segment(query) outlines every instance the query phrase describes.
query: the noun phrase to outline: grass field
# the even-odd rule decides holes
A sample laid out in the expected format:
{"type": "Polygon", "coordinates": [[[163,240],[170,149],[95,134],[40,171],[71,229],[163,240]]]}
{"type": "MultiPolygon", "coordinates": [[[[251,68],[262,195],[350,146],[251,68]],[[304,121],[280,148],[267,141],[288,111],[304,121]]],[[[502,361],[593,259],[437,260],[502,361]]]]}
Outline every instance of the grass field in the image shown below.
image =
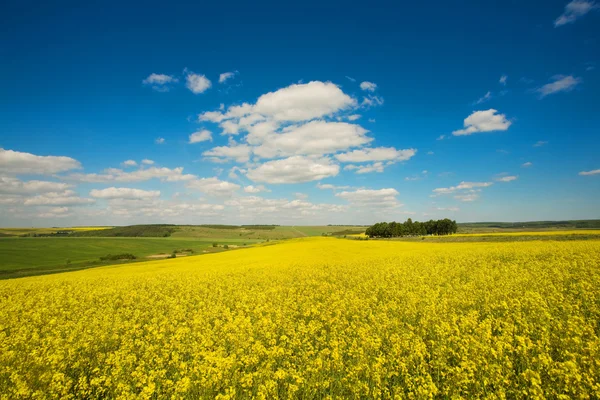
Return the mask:
{"type": "Polygon", "coordinates": [[[0,398],[26,398],[424,398],[600,398],[600,290],[600,241],[587,240],[490,243],[437,243],[306,238],[205,256],[97,268],[68,273],[0,281],[0,398]]]}
{"type": "Polygon", "coordinates": [[[216,242],[221,245],[237,245],[250,244],[257,241],[250,239],[229,239],[165,238],[90,238],[68,237],[48,237],[44,238],[0,238],[0,279],[5,278],[66,270],[99,265],[99,258],[111,254],[130,253],[140,258],[161,253],[170,254],[173,250],[182,249],[192,249],[196,254],[200,254],[204,251],[214,251],[212,244],[216,242]]]}

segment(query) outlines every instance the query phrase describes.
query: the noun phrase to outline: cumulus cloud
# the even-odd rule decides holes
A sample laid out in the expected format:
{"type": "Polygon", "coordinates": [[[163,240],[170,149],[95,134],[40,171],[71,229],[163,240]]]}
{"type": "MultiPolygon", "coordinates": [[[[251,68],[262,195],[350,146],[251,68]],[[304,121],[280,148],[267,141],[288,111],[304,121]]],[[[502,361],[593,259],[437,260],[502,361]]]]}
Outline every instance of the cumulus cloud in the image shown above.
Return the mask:
{"type": "Polygon", "coordinates": [[[499,80],[499,83],[505,86],[506,86],[508,77],[507,75],[502,75],[499,80]]]}
{"type": "Polygon", "coordinates": [[[393,208],[403,206],[397,199],[398,191],[392,188],[387,188],[378,190],[368,189],[360,189],[353,191],[343,191],[335,194],[335,196],[346,200],[352,205],[360,207],[366,207],[393,208]]]}
{"type": "Polygon", "coordinates": [[[409,149],[399,150],[392,147],[379,147],[377,148],[368,148],[356,150],[347,153],[337,154],[335,157],[342,162],[354,162],[356,163],[374,161],[406,161],[413,157],[417,151],[416,149],[409,149]]]}
{"type": "Polygon", "coordinates": [[[185,186],[190,189],[194,189],[211,196],[220,197],[229,197],[240,188],[240,185],[225,181],[220,180],[216,177],[209,178],[203,178],[197,179],[190,181],[185,186]]]}
{"type": "Polygon", "coordinates": [[[57,173],[81,168],[81,164],[76,160],[72,158],[64,156],[40,156],[29,153],[10,150],[0,149],[0,173],[12,175],[15,174],[30,174],[49,175],[57,173]]]}
{"type": "Polygon", "coordinates": [[[136,166],[138,165],[136,161],[132,160],[127,160],[122,163],[123,166],[136,166]]]}
{"type": "Polygon", "coordinates": [[[360,88],[364,91],[368,91],[373,92],[377,89],[377,85],[374,83],[366,81],[365,81],[360,84],[360,88]]]}
{"type": "Polygon", "coordinates": [[[186,87],[195,94],[200,94],[204,92],[209,89],[212,85],[211,81],[204,75],[190,72],[186,76],[186,87]]]}
{"type": "Polygon", "coordinates": [[[140,162],[142,162],[142,164],[147,165],[153,165],[154,163],[154,161],[149,159],[144,159],[140,162]]]}
{"type": "Polygon", "coordinates": [[[169,75],[152,73],[146,78],[142,82],[144,85],[151,86],[154,91],[164,92],[170,90],[169,84],[176,83],[179,81],[173,76],[169,75]]]}
{"type": "Polygon", "coordinates": [[[315,186],[318,188],[322,190],[329,190],[327,189],[336,190],[341,190],[350,189],[351,187],[346,185],[342,185],[324,184],[319,183],[315,186]]]}
{"type": "Polygon", "coordinates": [[[259,185],[255,186],[251,185],[247,185],[249,186],[244,187],[244,192],[247,193],[251,193],[268,192],[270,191],[263,185],[259,185]]]}
{"type": "Polygon", "coordinates": [[[339,166],[327,158],[312,158],[301,156],[293,156],[288,158],[266,162],[255,168],[249,169],[246,176],[250,179],[256,182],[264,182],[274,184],[307,182],[335,176],[339,173],[339,166]]]}
{"type": "Polygon", "coordinates": [[[138,182],[153,179],[159,179],[163,181],[173,182],[178,181],[187,181],[196,178],[191,174],[183,174],[183,167],[171,169],[165,167],[161,168],[155,167],[151,167],[130,172],[126,172],[120,169],[110,168],[100,174],[94,173],[85,174],[79,173],[67,175],[64,179],[81,182],[99,183],[116,182],[138,182]]]}
{"type": "Polygon", "coordinates": [[[254,112],[270,117],[278,121],[304,121],[329,115],[341,110],[347,109],[356,105],[356,100],[346,94],[337,86],[330,82],[313,81],[305,84],[294,84],[282,89],[262,95],[258,99],[253,108],[254,112]]]}
{"type": "Polygon", "coordinates": [[[600,173],[600,169],[595,169],[597,170],[583,171],[579,172],[579,174],[577,175],[584,176],[599,175],[600,173]]]}
{"type": "Polygon", "coordinates": [[[26,181],[22,181],[13,177],[4,177],[0,176],[0,193],[9,194],[16,194],[23,195],[48,192],[61,192],[71,187],[73,185],[58,182],[34,180],[26,181]]]}
{"type": "Polygon", "coordinates": [[[102,190],[95,189],[91,190],[89,194],[91,197],[105,199],[138,199],[155,198],[160,196],[160,191],[149,191],[137,189],[129,188],[125,188],[109,187],[111,188],[101,189],[102,190]]]}
{"type": "Polygon", "coordinates": [[[355,164],[348,165],[344,167],[344,170],[355,170],[356,174],[361,174],[375,172],[379,172],[379,173],[383,172],[386,165],[385,165],[381,162],[375,162],[375,163],[363,165],[353,165],[355,164]]]}
{"type": "Polygon", "coordinates": [[[37,216],[43,218],[62,218],[70,216],[69,209],[68,207],[56,207],[51,209],[44,212],[38,213],[37,216]]]}
{"type": "Polygon", "coordinates": [[[247,145],[243,144],[235,144],[233,145],[216,147],[202,153],[202,155],[211,161],[216,162],[226,162],[232,160],[240,163],[244,163],[248,162],[252,151],[251,147],[247,145]]]}
{"type": "Polygon", "coordinates": [[[361,115],[357,114],[352,114],[354,115],[350,115],[346,118],[350,121],[355,121],[361,118],[361,115]]]}
{"type": "Polygon", "coordinates": [[[205,141],[212,141],[212,134],[209,130],[205,129],[203,129],[189,135],[189,142],[190,144],[197,143],[205,141]]]}
{"type": "Polygon", "coordinates": [[[553,77],[551,82],[535,90],[540,94],[540,98],[543,98],[551,94],[562,92],[567,92],[571,91],[578,85],[582,82],[582,79],[577,77],[560,75],[557,75],[553,77]]]}
{"type": "Polygon", "coordinates": [[[83,198],[78,196],[74,191],[70,190],[66,190],[62,192],[51,192],[35,196],[25,199],[24,204],[27,205],[42,205],[65,206],[83,205],[88,204],[94,203],[94,199],[83,198]]]}
{"type": "MultiPolygon", "coordinates": [[[[254,153],[259,156],[265,158],[283,157],[294,155],[321,155],[328,154],[354,147],[358,147],[368,143],[374,139],[366,136],[367,130],[358,125],[341,122],[330,122],[319,120],[315,120],[302,125],[286,127],[281,133],[268,133],[259,139],[261,144],[255,148],[254,153]]],[[[255,139],[256,135],[251,134],[251,139],[255,139]]]]}
{"type": "Polygon", "coordinates": [[[583,0],[573,0],[566,5],[564,11],[554,22],[554,26],[557,27],[567,24],[575,22],[579,18],[585,15],[590,11],[599,7],[595,1],[583,0]]]}
{"type": "Polygon", "coordinates": [[[155,138],[155,143],[158,144],[163,144],[165,143],[165,139],[161,137],[160,137],[156,139],[155,138]]]}
{"type": "Polygon", "coordinates": [[[534,164],[531,162],[526,162],[521,165],[521,166],[525,168],[532,166],[534,164]]]}
{"type": "Polygon", "coordinates": [[[494,109],[490,109],[485,111],[475,111],[464,120],[464,129],[454,131],[452,134],[455,136],[469,135],[480,132],[503,131],[507,130],[512,123],[508,121],[505,115],[498,113],[498,111],[494,109]]]}

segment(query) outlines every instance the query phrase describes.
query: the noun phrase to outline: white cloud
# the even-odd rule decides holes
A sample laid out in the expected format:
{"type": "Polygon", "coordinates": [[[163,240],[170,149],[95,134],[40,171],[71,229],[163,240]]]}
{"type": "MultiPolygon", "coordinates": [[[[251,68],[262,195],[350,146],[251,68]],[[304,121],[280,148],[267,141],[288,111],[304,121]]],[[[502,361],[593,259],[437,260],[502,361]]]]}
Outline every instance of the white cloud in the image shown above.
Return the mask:
{"type": "Polygon", "coordinates": [[[335,157],[342,162],[354,162],[356,163],[374,161],[404,161],[408,160],[416,154],[417,150],[415,149],[410,149],[398,150],[393,147],[380,147],[376,148],[368,148],[352,151],[347,153],[337,154],[335,157]]]}
{"type": "Polygon", "coordinates": [[[69,209],[68,207],[56,207],[47,211],[37,214],[38,217],[45,218],[61,218],[70,216],[69,209]]]}
{"type": "Polygon", "coordinates": [[[526,162],[521,165],[521,166],[526,168],[531,166],[534,164],[530,162],[526,162]]]}
{"type": "Polygon", "coordinates": [[[160,196],[160,191],[149,191],[137,189],[129,188],[123,188],[109,187],[111,188],[101,189],[102,190],[95,189],[91,190],[89,194],[92,197],[104,199],[138,199],[155,198],[160,196]]]}
{"type": "Polygon", "coordinates": [[[376,121],[374,118],[370,118],[369,120],[368,118],[368,122],[373,123],[377,122],[376,121]]]}
{"type": "Polygon", "coordinates": [[[333,153],[353,147],[359,147],[374,140],[366,136],[367,130],[358,125],[341,122],[330,122],[319,120],[315,120],[299,126],[289,126],[280,133],[268,133],[257,139],[253,131],[249,136],[249,140],[263,142],[253,151],[257,155],[264,158],[282,157],[296,155],[321,155],[333,153]]]}
{"type": "Polygon", "coordinates": [[[49,192],[58,192],[63,191],[71,187],[73,185],[57,182],[33,180],[27,181],[22,181],[16,178],[10,177],[4,177],[0,176],[0,193],[11,194],[29,194],[49,192]]]}
{"type": "Polygon", "coordinates": [[[160,137],[156,139],[155,138],[155,143],[157,144],[161,144],[165,143],[165,139],[161,137],[160,137]]]}
{"type": "Polygon", "coordinates": [[[231,78],[232,78],[236,75],[235,74],[234,72],[224,72],[226,73],[221,73],[219,76],[219,83],[224,83],[231,78]]]}
{"type": "Polygon", "coordinates": [[[165,167],[161,168],[151,167],[150,168],[142,169],[130,172],[126,172],[120,169],[112,168],[106,170],[101,174],[94,173],[86,174],[71,174],[65,177],[65,179],[82,182],[102,183],[113,182],[135,182],[144,181],[156,178],[161,180],[170,182],[191,180],[196,176],[189,174],[183,174],[183,167],[171,169],[165,167]]]}
{"type": "Polygon", "coordinates": [[[496,181],[501,182],[510,182],[518,179],[518,176],[503,176],[498,178],[497,177],[496,181]]]}
{"type": "Polygon", "coordinates": [[[499,80],[499,83],[505,86],[506,86],[508,77],[507,75],[502,75],[499,80]]]}
{"type": "Polygon", "coordinates": [[[583,176],[587,176],[596,175],[600,174],[600,169],[595,169],[597,170],[583,171],[579,172],[579,174],[577,175],[583,176]]]}
{"type": "Polygon", "coordinates": [[[53,205],[58,206],[81,205],[87,204],[94,203],[94,199],[83,198],[79,197],[74,191],[70,190],[66,190],[62,192],[51,192],[36,196],[25,199],[24,204],[27,205],[53,205]]]}
{"type": "Polygon", "coordinates": [[[152,73],[146,78],[141,82],[145,85],[151,86],[153,90],[161,92],[165,92],[170,90],[169,84],[178,82],[178,79],[170,75],[152,73]]]}
{"type": "Polygon", "coordinates": [[[145,79],[143,81],[144,84],[156,84],[163,85],[169,83],[174,83],[178,81],[177,79],[170,75],[152,73],[145,79]]]}
{"type": "Polygon", "coordinates": [[[541,141],[541,140],[537,142],[532,146],[535,147],[541,147],[549,143],[547,142],[549,141],[541,141]]]}
{"type": "Polygon", "coordinates": [[[344,185],[343,186],[330,184],[323,184],[319,183],[315,186],[318,188],[322,190],[329,190],[327,189],[336,190],[342,190],[349,189],[352,187],[344,185]]]}
{"type": "Polygon", "coordinates": [[[195,143],[197,143],[205,141],[212,141],[212,134],[209,130],[203,129],[201,130],[193,133],[189,135],[189,142],[190,144],[195,143]]]}
{"type": "Polygon", "coordinates": [[[209,89],[212,85],[211,81],[204,75],[198,74],[191,72],[189,72],[186,77],[186,87],[195,94],[200,94],[204,92],[209,89]]]}
{"type": "Polygon", "coordinates": [[[428,150],[427,155],[434,155],[434,152],[433,151],[429,151],[428,150]]]}
{"type": "Polygon", "coordinates": [[[365,81],[360,84],[360,88],[364,91],[368,91],[373,92],[377,89],[377,85],[374,83],[366,81],[365,81]]]}
{"type": "Polygon", "coordinates": [[[475,192],[471,192],[471,193],[462,194],[458,194],[454,196],[454,198],[460,201],[465,202],[472,202],[478,199],[479,199],[480,195],[479,194],[475,192]]]}
{"type": "Polygon", "coordinates": [[[387,188],[378,190],[368,189],[360,189],[353,191],[345,191],[335,194],[335,196],[347,200],[350,204],[361,207],[390,208],[398,207],[402,206],[397,199],[398,191],[392,188],[387,188]]]}
{"type": "Polygon", "coordinates": [[[475,111],[464,120],[464,129],[454,131],[452,134],[456,136],[469,135],[479,132],[504,131],[508,129],[512,123],[506,119],[505,114],[500,114],[494,109],[490,109],[485,111],[475,111]]]}
{"type": "Polygon", "coordinates": [[[487,93],[476,101],[475,104],[480,104],[485,102],[491,99],[492,95],[491,91],[488,91],[487,93]]]}
{"type": "Polygon", "coordinates": [[[373,95],[369,95],[365,97],[363,97],[363,102],[362,100],[361,106],[367,108],[374,106],[379,106],[384,104],[384,100],[382,97],[373,95]]]}
{"type": "Polygon", "coordinates": [[[599,7],[594,1],[584,0],[574,0],[565,5],[565,10],[554,22],[554,26],[557,27],[567,24],[575,22],[578,18],[585,15],[590,11],[599,7]]]}
{"type": "Polygon", "coordinates": [[[40,156],[28,153],[4,149],[0,147],[0,173],[9,174],[34,174],[47,175],[81,168],[81,164],[76,160],[72,158],[64,156],[40,156]]]}
{"type": "Polygon", "coordinates": [[[220,180],[214,176],[210,178],[202,178],[190,181],[186,185],[187,188],[194,189],[198,190],[208,195],[212,196],[227,197],[232,195],[236,191],[240,188],[240,185],[225,181],[220,180]]]}
{"type": "Polygon", "coordinates": [[[552,82],[542,86],[535,91],[540,94],[540,98],[556,93],[561,92],[568,92],[574,89],[576,86],[582,82],[581,78],[570,76],[557,75],[552,78],[552,82]]]}
{"type": "Polygon", "coordinates": [[[127,160],[122,163],[123,166],[137,166],[137,162],[133,160],[127,160]]]}
{"type": "Polygon", "coordinates": [[[295,156],[284,159],[276,160],[267,162],[253,169],[248,170],[247,177],[256,182],[264,182],[274,184],[307,182],[335,176],[339,173],[339,165],[332,163],[330,159],[324,158],[317,159],[300,156],[295,156]]]}
{"type": "Polygon", "coordinates": [[[354,115],[350,115],[346,118],[350,121],[354,121],[357,120],[361,118],[361,115],[357,114],[352,114],[354,115]]]}
{"type": "Polygon", "coordinates": [[[439,141],[444,140],[446,137],[446,135],[442,135],[444,134],[441,135],[435,140],[439,141]]]}
{"type": "Polygon", "coordinates": [[[225,146],[216,147],[202,153],[203,156],[214,162],[226,162],[229,160],[234,160],[240,163],[245,163],[249,161],[250,156],[252,149],[250,146],[242,144],[238,145],[225,146]]]}
{"type": "Polygon", "coordinates": [[[436,207],[435,209],[439,211],[447,211],[456,212],[460,211],[460,208],[456,207],[436,207]]]}
{"type": "Polygon", "coordinates": [[[345,76],[346,78],[352,82],[356,82],[356,79],[349,76],[345,76]]]}
{"type": "Polygon", "coordinates": [[[441,195],[454,193],[460,191],[471,190],[475,188],[482,188],[491,186],[494,182],[469,182],[463,181],[458,185],[445,188],[437,188],[432,191],[437,195],[441,195]]]}
{"type": "Polygon", "coordinates": [[[142,162],[142,164],[147,165],[153,165],[154,163],[154,161],[149,159],[144,159],[140,162],[142,162]]]}
{"type": "Polygon", "coordinates": [[[352,164],[344,166],[344,170],[355,170],[356,174],[361,174],[375,172],[379,172],[379,173],[383,172],[385,167],[383,163],[381,162],[375,162],[375,163],[363,165],[356,165],[352,164]]]}
{"type": "Polygon", "coordinates": [[[341,110],[347,109],[356,105],[356,100],[355,100],[341,91],[338,86],[330,82],[313,81],[306,84],[294,84],[276,91],[265,94],[259,97],[256,103],[253,107],[253,112],[261,114],[272,118],[277,121],[305,121],[333,114],[341,110]]]}
{"type": "Polygon", "coordinates": [[[244,192],[249,193],[269,192],[271,190],[269,190],[263,185],[259,185],[255,186],[251,185],[247,185],[249,186],[244,187],[244,192]]]}

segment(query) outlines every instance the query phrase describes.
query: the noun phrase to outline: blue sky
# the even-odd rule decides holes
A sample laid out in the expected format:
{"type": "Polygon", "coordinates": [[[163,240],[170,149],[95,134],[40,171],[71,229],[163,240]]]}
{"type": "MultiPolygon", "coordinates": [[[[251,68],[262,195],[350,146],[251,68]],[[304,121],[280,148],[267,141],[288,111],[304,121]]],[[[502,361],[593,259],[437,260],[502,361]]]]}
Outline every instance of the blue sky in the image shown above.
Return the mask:
{"type": "Polygon", "coordinates": [[[10,1],[2,5],[0,121],[0,222],[3,226],[33,226],[152,223],[227,223],[334,224],[451,217],[459,221],[514,221],[600,218],[600,142],[598,138],[600,123],[600,6],[591,0],[531,2],[390,3],[370,2],[368,9],[340,2],[191,4],[178,3],[64,2],[59,3],[10,1]]]}

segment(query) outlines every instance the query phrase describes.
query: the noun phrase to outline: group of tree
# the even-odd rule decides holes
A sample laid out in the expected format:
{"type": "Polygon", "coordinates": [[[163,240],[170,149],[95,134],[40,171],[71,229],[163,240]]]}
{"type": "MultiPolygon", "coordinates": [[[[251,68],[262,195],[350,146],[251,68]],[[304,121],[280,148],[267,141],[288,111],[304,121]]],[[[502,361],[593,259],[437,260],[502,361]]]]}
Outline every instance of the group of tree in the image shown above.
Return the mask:
{"type": "Polygon", "coordinates": [[[424,221],[426,222],[413,221],[410,218],[403,223],[399,222],[383,222],[377,223],[367,228],[365,234],[370,237],[380,237],[385,238],[407,236],[444,235],[448,235],[457,232],[457,225],[456,221],[448,219],[434,220],[424,221]]]}

